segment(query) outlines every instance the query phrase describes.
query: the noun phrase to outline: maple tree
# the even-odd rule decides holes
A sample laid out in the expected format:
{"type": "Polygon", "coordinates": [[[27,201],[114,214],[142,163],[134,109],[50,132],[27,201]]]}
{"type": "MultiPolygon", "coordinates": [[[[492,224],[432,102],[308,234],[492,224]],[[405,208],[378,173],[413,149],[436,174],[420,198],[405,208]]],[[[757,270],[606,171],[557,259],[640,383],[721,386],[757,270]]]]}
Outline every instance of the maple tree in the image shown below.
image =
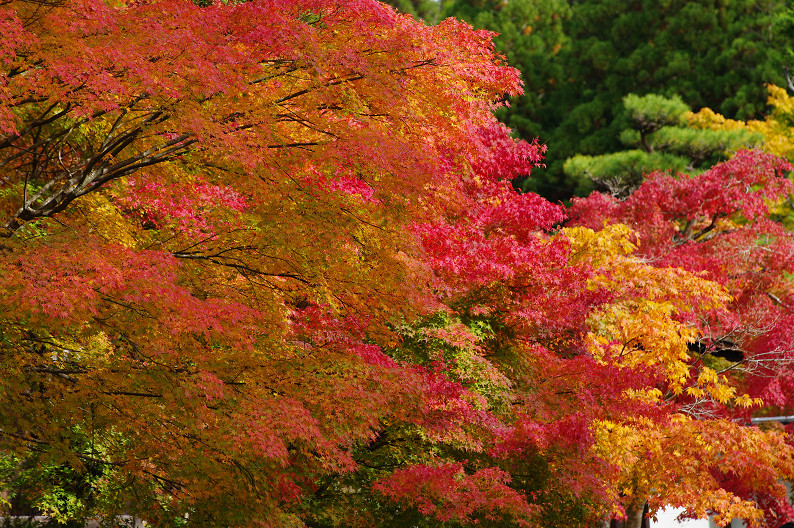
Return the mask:
{"type": "Polygon", "coordinates": [[[410,14],[419,19],[423,20],[425,23],[432,24],[438,23],[440,17],[441,3],[430,0],[390,0],[384,3],[386,3],[392,6],[399,11],[405,13],[410,14]]]}
{"type": "MultiPolygon", "coordinates": [[[[679,345],[679,353],[691,373],[679,379],[684,384],[664,397],[668,401],[677,401],[683,415],[698,419],[677,421],[660,438],[677,442],[682,429],[696,436],[693,453],[678,446],[673,452],[684,460],[691,456],[695,461],[683,462],[690,473],[698,464],[716,464],[709,477],[716,480],[717,496],[728,491],[737,495],[736,506],[755,497],[749,488],[760,484],[768,493],[766,505],[778,519],[792,515],[784,491],[763,478],[763,473],[752,471],[738,479],[737,468],[782,463],[790,472],[791,453],[779,431],[755,432],[729,420],[739,417],[748,420],[750,409],[760,401],[783,410],[791,407],[779,384],[787,383],[791,349],[789,307],[792,233],[770,219],[770,204],[791,193],[791,183],[783,174],[791,168],[785,160],[756,151],[741,151],[730,160],[694,177],[655,172],[624,202],[596,192],[586,199],[577,199],[570,209],[574,224],[596,228],[615,222],[635,229],[639,254],[659,270],[685,270],[723,286],[730,297],[723,310],[715,311],[701,308],[685,319],[700,336],[686,348],[679,345]],[[775,460],[763,462],[767,448],[774,452],[775,460]],[[736,460],[726,467],[725,458],[729,451],[736,460]],[[723,405],[738,396],[732,405],[723,405]],[[709,390],[704,384],[717,384],[709,390]]],[[[689,501],[716,485],[700,477],[690,485],[676,479],[672,496],[658,480],[651,486],[633,480],[628,492],[655,500],[654,494],[662,494],[671,503],[690,508],[690,513],[702,515],[703,509],[678,497],[689,492],[689,501]]],[[[654,468],[638,458],[628,464],[630,478],[664,475],[660,468],[671,465],[670,451],[663,448],[664,465],[654,468]]],[[[645,435],[629,427],[621,434],[635,451],[660,449],[660,440],[648,443],[647,436],[657,425],[645,428],[645,435]]],[[[618,346],[631,345],[630,334],[617,339],[618,346]]],[[[758,521],[758,512],[746,511],[741,516],[758,521]]],[[[720,506],[711,505],[712,511],[720,511],[720,506]]],[[[730,501],[718,500],[724,508],[730,501]]]]}
{"type": "MultiPolygon", "coordinates": [[[[735,311],[722,286],[734,272],[709,277],[650,265],[637,254],[631,229],[621,225],[559,228],[568,215],[563,207],[512,189],[511,181],[541,163],[542,146],[513,139],[492,113],[504,96],[521,92],[519,74],[494,53],[490,34],[450,19],[430,28],[373,0],[276,0],[201,7],[179,0],[108,4],[95,0],[68,0],[50,4],[17,0],[0,5],[0,161],[1,253],[0,306],[3,382],[0,386],[0,479],[5,489],[20,490],[37,507],[64,522],[128,512],[162,526],[333,526],[597,523],[650,491],[646,484],[626,485],[658,468],[672,452],[681,462],[666,468],[654,505],[687,502],[698,515],[708,511],[771,523],[784,513],[777,478],[792,474],[791,452],[775,433],[748,432],[727,443],[738,426],[698,419],[690,400],[707,395],[716,412],[751,403],[771,391],[721,380],[713,367],[690,361],[687,344],[700,336],[719,337],[698,324],[703,313],[728,326],[735,311]],[[738,443],[752,446],[743,460],[732,451],[718,462],[702,457],[704,444],[718,450],[738,443]],[[708,490],[699,500],[675,487],[680,482],[708,490]],[[646,447],[652,454],[636,464],[629,456],[646,447]]],[[[722,187],[719,170],[710,174],[713,214],[730,217],[734,201],[748,215],[788,187],[769,175],[776,161],[749,157],[732,162],[746,168],[741,185],[722,187]]],[[[784,285],[779,267],[760,274],[777,287],[784,285]]],[[[713,232],[696,217],[687,236],[713,232]]],[[[650,221],[636,233],[665,227],[650,221]]]]}
{"type": "MultiPolygon", "coordinates": [[[[351,449],[374,440],[382,422],[399,423],[437,435],[469,415],[467,393],[428,368],[391,361],[381,350],[396,339],[390,325],[434,307],[418,245],[407,231],[408,219],[434,221],[457,206],[447,199],[461,179],[492,172],[496,182],[539,160],[539,147],[514,141],[489,113],[497,97],[519,90],[518,74],[494,57],[488,35],[451,20],[430,29],[375,2],[267,2],[199,8],[188,2],[170,1],[111,6],[102,2],[78,1],[52,5],[17,2],[3,4],[2,146],[4,215],[2,301],[3,335],[2,452],[19,460],[69,466],[78,474],[103,469],[81,505],[68,513],[45,501],[43,507],[57,515],[109,514],[132,505],[133,512],[166,524],[188,513],[191,524],[263,522],[277,527],[303,522],[302,500],[358,466],[351,449]],[[445,415],[439,394],[459,402],[460,411],[445,415]]],[[[481,477],[486,484],[502,477],[481,477]]]]}
{"type": "Polygon", "coordinates": [[[564,74],[564,68],[560,57],[561,51],[569,43],[563,28],[563,22],[570,18],[572,9],[568,2],[560,0],[541,2],[526,0],[506,2],[495,0],[457,0],[446,4],[442,14],[452,16],[471,24],[476,28],[484,28],[497,33],[494,42],[495,48],[507,58],[508,63],[521,71],[525,89],[522,95],[512,98],[509,105],[497,109],[497,116],[520,137],[528,138],[540,137],[546,139],[541,123],[548,117],[543,115],[551,110],[544,106],[543,101],[553,90],[564,74]]]}

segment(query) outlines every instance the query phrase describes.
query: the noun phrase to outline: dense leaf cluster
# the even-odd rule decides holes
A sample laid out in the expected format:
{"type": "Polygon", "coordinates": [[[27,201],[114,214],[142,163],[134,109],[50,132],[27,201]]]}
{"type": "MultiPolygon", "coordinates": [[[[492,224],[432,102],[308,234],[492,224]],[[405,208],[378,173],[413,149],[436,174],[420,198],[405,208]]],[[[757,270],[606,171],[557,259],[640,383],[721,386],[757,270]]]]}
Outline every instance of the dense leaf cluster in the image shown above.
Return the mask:
{"type": "MultiPolygon", "coordinates": [[[[199,6],[185,0],[130,1],[70,0],[55,3],[15,0],[0,4],[0,366],[0,488],[9,491],[12,512],[23,506],[76,526],[95,516],[110,524],[128,514],[162,527],[238,526],[303,527],[599,525],[614,515],[637,525],[644,507],[685,506],[690,514],[771,527],[794,515],[780,480],[794,477],[794,450],[781,432],[744,425],[763,400],[790,409],[794,243],[772,209],[792,192],[787,161],[759,151],[747,151],[692,176],[655,173],[624,201],[597,193],[566,208],[512,186],[544,161],[542,144],[517,140],[492,113],[521,91],[520,74],[495,53],[491,34],[450,19],[430,27],[372,0],[267,0],[199,6]],[[731,340],[743,355],[732,361],[715,354],[717,345],[731,340]]],[[[655,98],[645,107],[629,100],[641,143],[654,144],[681,102],[655,98]]],[[[559,23],[556,3],[520,15],[559,23]]],[[[517,43],[544,25],[513,27],[517,43]]],[[[516,53],[536,54],[545,37],[516,53]]],[[[492,16],[524,8],[510,1],[492,16]]]]}
{"type": "Polygon", "coordinates": [[[509,1],[502,10],[473,0],[458,0],[446,13],[506,36],[496,38],[496,48],[510,58],[510,63],[521,70],[528,88],[524,99],[519,99],[502,117],[522,137],[538,137],[549,146],[548,170],[536,173],[525,186],[552,199],[568,199],[572,193],[585,194],[591,190],[567,179],[562,172],[565,160],[578,154],[594,156],[621,150],[618,136],[624,125],[620,102],[626,94],[679,96],[692,108],[710,107],[731,118],[747,119],[760,116],[765,110],[764,82],[784,86],[791,66],[792,27],[790,9],[783,0],[702,1],[590,0],[578,2],[537,2],[533,0],[509,1]],[[524,24],[535,29],[525,35],[513,31],[524,24]],[[518,49],[528,49],[530,53],[511,54],[518,49]],[[524,13],[536,11],[539,15],[526,17],[524,13]]]}
{"type": "Polygon", "coordinates": [[[617,196],[624,196],[642,183],[646,174],[663,170],[681,173],[699,173],[740,149],[761,144],[761,136],[740,128],[732,129],[705,128],[689,125],[690,110],[677,96],[669,99],[653,94],[641,97],[629,93],[623,101],[631,126],[620,133],[621,142],[629,149],[599,156],[576,155],[565,162],[564,171],[577,185],[577,190],[592,187],[608,191],[617,196]]]}

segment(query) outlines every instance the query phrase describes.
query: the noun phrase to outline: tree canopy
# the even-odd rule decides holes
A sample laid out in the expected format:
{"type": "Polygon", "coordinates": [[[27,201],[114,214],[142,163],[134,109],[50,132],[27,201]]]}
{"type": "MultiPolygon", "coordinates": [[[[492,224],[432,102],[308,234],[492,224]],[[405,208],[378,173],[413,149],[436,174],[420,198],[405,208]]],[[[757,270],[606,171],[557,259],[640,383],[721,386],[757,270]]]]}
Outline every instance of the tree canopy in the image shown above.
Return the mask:
{"type": "Polygon", "coordinates": [[[741,516],[754,525],[773,527],[793,515],[780,479],[794,477],[794,452],[783,433],[744,425],[761,398],[780,407],[791,405],[765,374],[790,360],[791,235],[771,219],[767,204],[790,193],[787,161],[749,150],[692,178],[656,175],[623,202],[597,193],[566,210],[534,194],[518,194],[512,184],[543,162],[544,146],[515,139],[492,112],[521,91],[520,74],[493,50],[492,34],[450,19],[432,27],[371,0],[265,0],[200,7],[186,0],[13,2],[0,4],[0,267],[0,485],[62,522],[130,513],[160,526],[225,526],[322,527],[598,524],[611,515],[635,518],[647,500],[653,511],[666,504],[687,506],[692,515],[741,516]],[[744,350],[748,371],[710,359],[716,343],[731,337],[744,350]]]}
{"type": "Polygon", "coordinates": [[[792,65],[792,38],[791,9],[785,1],[709,1],[591,0],[576,2],[539,2],[535,0],[509,1],[503,9],[492,10],[492,4],[461,0],[448,12],[476,25],[502,34],[495,41],[497,49],[511,58],[510,63],[524,73],[524,79],[532,89],[501,115],[504,122],[516,129],[520,137],[537,138],[549,146],[546,170],[538,171],[522,185],[555,201],[590,192],[563,174],[564,161],[576,155],[596,156],[623,150],[618,136],[624,127],[621,100],[629,94],[681,97],[684,103],[697,111],[706,106],[732,119],[757,119],[765,112],[764,82],[784,86],[792,65]],[[527,48],[538,53],[510,55],[510,51],[527,48]],[[512,30],[526,24],[533,29],[525,34],[512,30]],[[525,18],[524,13],[538,13],[525,18]]]}
{"type": "Polygon", "coordinates": [[[625,195],[642,183],[646,174],[663,170],[692,173],[701,172],[719,161],[726,159],[738,150],[760,144],[763,135],[740,128],[710,128],[689,123],[689,117],[692,113],[679,97],[667,98],[652,94],[641,97],[630,93],[623,100],[626,121],[631,124],[619,134],[621,142],[630,149],[597,156],[576,155],[565,162],[564,171],[576,184],[578,192],[588,188],[607,190],[616,195],[625,195]]]}

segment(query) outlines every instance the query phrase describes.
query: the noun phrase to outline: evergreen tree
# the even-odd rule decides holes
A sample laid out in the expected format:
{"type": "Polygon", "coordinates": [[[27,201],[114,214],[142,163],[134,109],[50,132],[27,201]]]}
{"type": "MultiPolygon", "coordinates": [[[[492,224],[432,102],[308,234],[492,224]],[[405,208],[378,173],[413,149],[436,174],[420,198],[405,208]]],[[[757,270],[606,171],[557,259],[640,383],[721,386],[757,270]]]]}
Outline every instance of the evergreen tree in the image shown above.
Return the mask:
{"type": "MultiPolygon", "coordinates": [[[[563,53],[568,79],[547,103],[553,105],[558,114],[544,124],[551,131],[549,166],[552,179],[560,177],[562,160],[577,154],[596,155],[617,151],[622,147],[618,140],[623,124],[616,114],[623,96],[629,93],[657,93],[668,97],[678,95],[689,105],[695,108],[706,106],[717,109],[726,116],[744,119],[761,115],[765,107],[764,82],[784,83],[786,58],[792,38],[791,27],[778,22],[787,9],[783,0],[742,0],[730,2],[725,0],[587,0],[573,5],[573,14],[566,28],[571,44],[563,53]]],[[[574,182],[562,180],[568,188],[574,182]]]]}
{"type": "Polygon", "coordinates": [[[667,98],[654,94],[641,97],[630,93],[622,100],[625,111],[619,118],[630,125],[619,134],[620,141],[630,149],[597,156],[576,155],[565,162],[564,169],[566,175],[576,182],[576,190],[581,194],[593,189],[606,190],[621,196],[641,184],[645,175],[656,170],[666,170],[676,172],[697,173],[726,158],[726,153],[760,143],[761,136],[742,129],[706,129],[689,126],[690,108],[677,96],[667,98]]]}
{"type": "Polygon", "coordinates": [[[624,126],[621,101],[625,95],[654,93],[668,97],[678,95],[688,105],[696,109],[708,106],[730,118],[748,119],[763,114],[766,97],[764,82],[784,86],[794,60],[791,45],[794,35],[792,12],[784,0],[612,0],[556,1],[523,0],[500,3],[495,0],[458,0],[445,13],[499,33],[494,44],[523,74],[526,95],[511,102],[513,107],[499,116],[524,138],[538,137],[549,146],[546,171],[536,171],[522,186],[556,201],[589,190],[563,173],[563,161],[578,154],[594,156],[621,150],[620,133],[624,126]]]}

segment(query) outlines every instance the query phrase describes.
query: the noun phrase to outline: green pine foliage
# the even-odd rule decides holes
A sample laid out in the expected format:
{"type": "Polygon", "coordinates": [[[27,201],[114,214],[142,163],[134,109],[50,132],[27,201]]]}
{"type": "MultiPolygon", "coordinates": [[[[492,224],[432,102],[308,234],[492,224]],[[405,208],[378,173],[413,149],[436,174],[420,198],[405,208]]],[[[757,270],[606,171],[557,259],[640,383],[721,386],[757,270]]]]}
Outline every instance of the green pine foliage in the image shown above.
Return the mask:
{"type": "Polygon", "coordinates": [[[657,131],[660,127],[681,125],[685,123],[686,113],[691,109],[677,96],[667,98],[653,93],[643,97],[633,94],[628,94],[623,100],[623,104],[628,113],[629,117],[638,131],[645,134],[657,131]]]}
{"type": "Polygon", "coordinates": [[[576,184],[575,191],[583,195],[595,189],[611,192],[616,195],[624,195],[642,183],[645,174],[658,170],[677,172],[697,173],[726,158],[728,154],[740,148],[754,146],[762,141],[761,135],[754,135],[743,129],[731,130],[712,130],[687,127],[686,115],[691,111],[679,96],[668,98],[655,94],[643,96],[630,94],[623,98],[624,113],[618,118],[629,126],[618,134],[621,143],[630,149],[596,156],[578,155],[569,158],[564,165],[565,174],[576,184]]]}
{"type": "Polygon", "coordinates": [[[673,154],[655,152],[651,153],[640,150],[630,150],[596,156],[577,155],[567,160],[564,166],[565,173],[577,182],[576,193],[585,194],[596,188],[617,195],[625,195],[641,183],[644,175],[662,167],[678,171],[685,171],[687,164],[687,159],[673,154]]]}
{"type": "Polygon", "coordinates": [[[495,42],[498,50],[507,56],[509,63],[522,71],[526,93],[499,116],[524,139],[537,137],[548,146],[546,171],[538,170],[522,186],[556,201],[590,189],[563,172],[564,161],[577,155],[595,156],[622,151],[621,131],[627,128],[621,102],[627,94],[655,94],[669,98],[679,96],[684,105],[697,109],[707,106],[730,118],[745,120],[762,116],[766,103],[765,82],[785,86],[794,66],[794,13],[785,0],[588,0],[573,1],[519,0],[457,0],[443,14],[461,18],[479,28],[486,28],[500,33],[495,42]]]}

